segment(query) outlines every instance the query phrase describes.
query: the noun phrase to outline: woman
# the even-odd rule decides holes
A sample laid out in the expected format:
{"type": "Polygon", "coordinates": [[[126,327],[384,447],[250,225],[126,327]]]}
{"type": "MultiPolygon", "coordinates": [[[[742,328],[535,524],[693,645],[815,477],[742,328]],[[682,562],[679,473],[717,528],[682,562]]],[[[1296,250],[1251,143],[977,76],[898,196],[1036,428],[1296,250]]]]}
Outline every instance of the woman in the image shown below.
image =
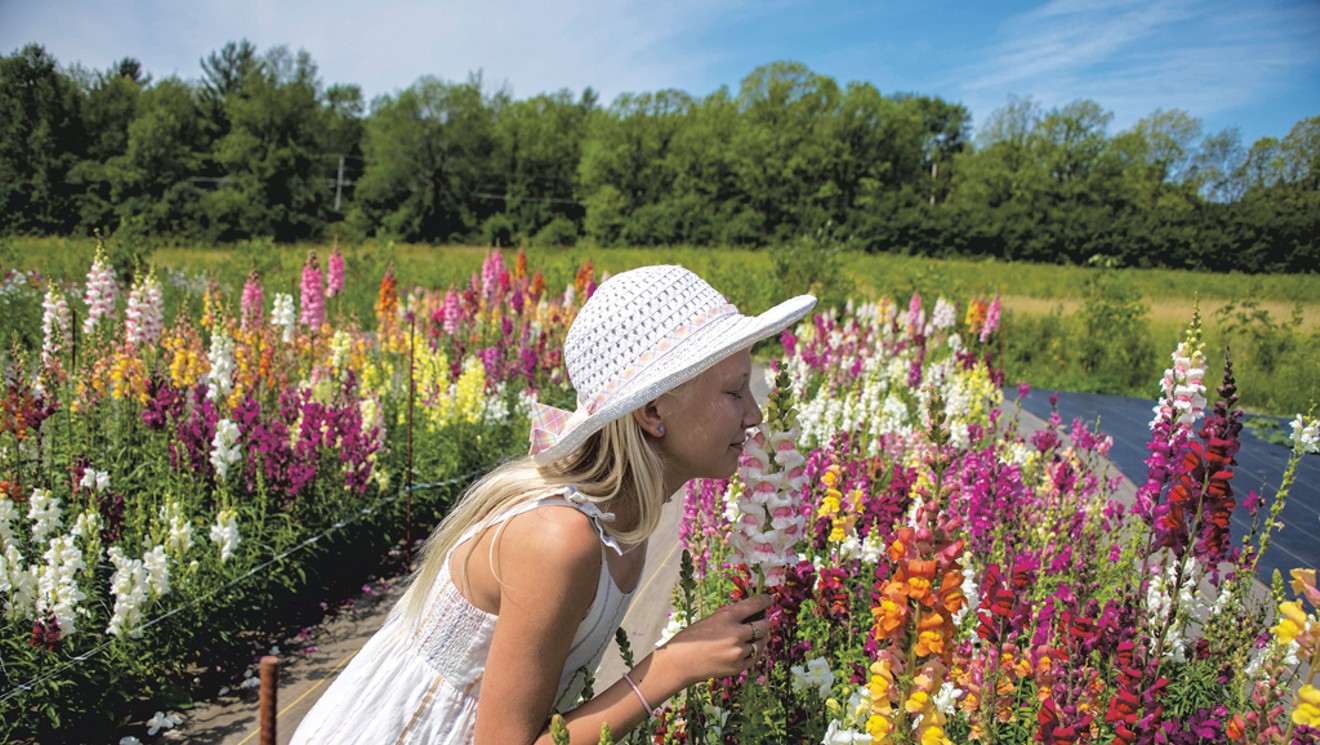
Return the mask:
{"type": "Polygon", "coordinates": [[[595,742],[605,722],[617,736],[629,731],[674,693],[696,682],[741,673],[764,650],[766,621],[751,621],[771,604],[764,594],[731,604],[684,629],[589,701],[576,705],[587,671],[594,671],[623,617],[642,572],[646,541],[657,525],[662,505],[691,478],[726,478],[735,472],[747,430],[763,421],[750,389],[750,346],[802,319],[816,300],[802,295],[755,317],[744,316],[696,274],[675,265],[633,269],[608,279],[581,309],[565,339],[564,360],[578,399],[574,413],[539,405],[533,416],[530,456],[504,464],[474,484],[428,540],[424,561],[392,615],[310,712],[293,738],[293,743],[549,743],[548,722],[552,712],[564,713],[573,742],[595,742]]]}

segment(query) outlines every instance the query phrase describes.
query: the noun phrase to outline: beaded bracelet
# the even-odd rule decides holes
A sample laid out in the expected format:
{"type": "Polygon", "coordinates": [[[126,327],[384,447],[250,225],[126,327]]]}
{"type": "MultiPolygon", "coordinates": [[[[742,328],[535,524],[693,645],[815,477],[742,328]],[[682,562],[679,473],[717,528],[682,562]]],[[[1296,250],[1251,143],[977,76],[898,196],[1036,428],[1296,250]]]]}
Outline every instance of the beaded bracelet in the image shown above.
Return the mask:
{"type": "Polygon", "coordinates": [[[655,709],[649,703],[636,683],[632,679],[629,673],[624,673],[623,678],[631,687],[638,698],[645,708],[646,712],[648,716],[653,715],[655,709]]]}

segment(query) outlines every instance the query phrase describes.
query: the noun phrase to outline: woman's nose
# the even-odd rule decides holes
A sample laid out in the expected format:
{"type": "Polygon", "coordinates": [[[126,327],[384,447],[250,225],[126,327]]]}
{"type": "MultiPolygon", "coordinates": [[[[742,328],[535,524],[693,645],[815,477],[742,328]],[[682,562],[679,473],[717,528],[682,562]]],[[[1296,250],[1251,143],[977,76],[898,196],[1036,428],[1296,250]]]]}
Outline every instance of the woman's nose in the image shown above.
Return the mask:
{"type": "Polygon", "coordinates": [[[763,415],[759,404],[750,393],[743,399],[750,402],[744,414],[744,428],[749,428],[757,426],[763,421],[763,415]]]}

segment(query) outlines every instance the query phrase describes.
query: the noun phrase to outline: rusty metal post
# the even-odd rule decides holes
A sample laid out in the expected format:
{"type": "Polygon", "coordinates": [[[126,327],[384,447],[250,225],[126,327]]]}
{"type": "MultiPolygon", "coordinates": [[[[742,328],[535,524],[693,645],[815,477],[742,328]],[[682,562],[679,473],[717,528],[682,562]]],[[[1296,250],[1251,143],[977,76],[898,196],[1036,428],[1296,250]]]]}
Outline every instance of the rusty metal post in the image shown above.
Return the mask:
{"type": "Polygon", "coordinates": [[[259,718],[260,734],[259,739],[260,745],[276,745],[277,731],[276,725],[277,715],[277,693],[279,674],[279,659],[274,656],[268,655],[262,657],[260,661],[260,709],[259,718]]]}

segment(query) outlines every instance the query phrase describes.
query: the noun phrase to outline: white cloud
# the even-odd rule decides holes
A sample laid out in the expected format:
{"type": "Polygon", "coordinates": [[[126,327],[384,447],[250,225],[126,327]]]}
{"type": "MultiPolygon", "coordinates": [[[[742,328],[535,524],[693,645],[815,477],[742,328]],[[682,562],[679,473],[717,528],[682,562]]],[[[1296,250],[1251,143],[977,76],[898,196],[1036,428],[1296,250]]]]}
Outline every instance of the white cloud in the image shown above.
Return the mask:
{"type": "Polygon", "coordinates": [[[507,83],[519,98],[564,88],[577,92],[590,85],[609,99],[624,91],[657,90],[694,77],[722,52],[695,48],[684,41],[743,0],[672,0],[655,4],[596,0],[557,3],[531,0],[489,0],[482,2],[383,0],[370,4],[347,0],[278,3],[259,0],[194,3],[146,0],[105,7],[83,0],[56,0],[43,4],[13,4],[0,0],[0,43],[6,53],[29,41],[41,42],[61,62],[103,68],[122,56],[136,56],[157,78],[174,74],[186,79],[201,77],[200,58],[232,41],[247,38],[263,50],[278,44],[309,51],[326,83],[357,83],[370,96],[402,89],[427,73],[448,80],[462,80],[478,69],[493,88],[507,83]]]}
{"type": "Polygon", "coordinates": [[[1211,3],[1182,0],[1126,0],[1116,3],[1097,0],[1053,0],[1046,5],[1006,21],[976,62],[957,72],[947,83],[961,94],[955,96],[983,118],[1014,94],[1032,97],[1049,109],[1080,98],[1092,98],[1114,114],[1113,130],[1121,130],[1158,108],[1180,108],[1202,118],[1243,108],[1298,84],[1297,75],[1311,73],[1319,56],[1313,42],[1318,30],[1316,14],[1301,7],[1244,6],[1227,0],[1211,3]]]}

